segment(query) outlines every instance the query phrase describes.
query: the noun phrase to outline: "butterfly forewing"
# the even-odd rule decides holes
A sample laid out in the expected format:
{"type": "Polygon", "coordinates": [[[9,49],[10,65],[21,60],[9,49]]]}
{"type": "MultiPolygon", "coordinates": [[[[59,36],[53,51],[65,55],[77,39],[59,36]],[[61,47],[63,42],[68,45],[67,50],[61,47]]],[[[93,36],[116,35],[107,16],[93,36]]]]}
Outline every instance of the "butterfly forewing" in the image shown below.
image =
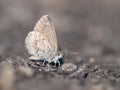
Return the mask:
{"type": "Polygon", "coordinates": [[[56,52],[58,47],[57,43],[57,39],[55,29],[53,23],[52,24],[50,17],[49,19],[48,15],[46,15],[40,18],[40,19],[36,24],[34,28],[34,31],[36,31],[40,32],[43,37],[45,37],[45,38],[49,43],[53,49],[55,49],[56,52]]]}
{"type": "Polygon", "coordinates": [[[26,47],[28,50],[29,54],[33,55],[31,56],[33,57],[37,59],[37,58],[40,59],[48,59],[49,63],[51,59],[54,58],[55,55],[57,51],[58,47],[57,43],[57,39],[55,29],[53,24],[48,16],[49,15],[44,15],[44,16],[40,18],[36,24],[33,31],[29,32],[27,37],[26,38],[25,42],[26,46],[26,47]]]}

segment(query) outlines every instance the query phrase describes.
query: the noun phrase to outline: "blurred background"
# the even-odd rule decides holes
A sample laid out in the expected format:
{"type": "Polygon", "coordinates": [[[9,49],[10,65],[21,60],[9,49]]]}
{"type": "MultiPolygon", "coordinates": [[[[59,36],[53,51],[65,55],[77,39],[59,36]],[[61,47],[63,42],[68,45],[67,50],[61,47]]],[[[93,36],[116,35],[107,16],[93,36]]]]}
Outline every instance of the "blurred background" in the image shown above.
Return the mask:
{"type": "MultiPolygon", "coordinates": [[[[62,74],[61,76],[56,74],[41,73],[41,72],[33,78],[27,79],[24,78],[17,81],[20,83],[14,86],[19,87],[15,90],[40,90],[38,89],[43,88],[46,90],[56,90],[56,88],[60,90],[62,89],[65,90],[67,89],[72,90],[81,90],[85,87],[86,89],[83,90],[88,90],[91,83],[91,81],[89,85],[87,82],[91,80],[95,86],[92,86],[92,90],[115,90],[110,88],[112,84],[114,88],[115,82],[115,80],[120,82],[120,73],[118,72],[120,68],[111,66],[106,66],[109,64],[104,61],[110,61],[110,65],[120,65],[120,30],[120,0],[0,0],[0,57],[6,58],[14,56],[18,56],[24,58],[28,58],[28,54],[25,48],[24,41],[26,36],[28,32],[33,30],[35,24],[39,19],[41,17],[46,14],[50,16],[55,26],[58,39],[60,48],[64,51],[73,52],[78,52],[80,56],[80,57],[74,56],[74,58],[69,57],[68,61],[71,63],[75,61],[75,58],[79,62],[81,59],[81,56],[86,57],[98,57],[98,59],[97,60],[102,62],[101,67],[105,66],[106,67],[102,69],[98,69],[97,74],[94,74],[94,71],[92,72],[94,80],[90,78],[91,73],[87,79],[80,78],[76,80],[72,79],[68,80],[68,78],[64,79],[64,74],[62,79],[61,80],[62,74]],[[103,76],[102,80],[105,81],[103,75],[103,71],[105,76],[106,77],[110,80],[107,84],[106,82],[96,85],[96,78],[99,82],[103,76]],[[109,70],[108,68],[114,72],[109,74],[109,70]],[[56,76],[55,77],[57,78],[50,78],[52,77],[56,76]],[[73,59],[70,62],[69,59],[73,59]],[[110,56],[111,57],[106,57],[106,56],[110,56]],[[46,81],[46,77],[48,77],[47,79],[46,81]],[[103,87],[107,87],[107,89],[105,88],[103,87]]],[[[95,66],[95,70],[100,64],[101,63],[97,62],[97,64],[90,66],[94,66],[90,69],[86,69],[91,72],[95,66]]],[[[96,59],[92,58],[90,62],[94,62],[96,59]]],[[[119,82],[115,85],[118,85],[119,87],[119,82]]],[[[72,56],[74,55],[72,54],[68,54],[72,56]]],[[[91,63],[87,61],[87,64],[91,63]]],[[[22,60],[21,58],[19,59],[22,60]]],[[[18,78],[19,79],[19,75],[18,78]]]]}
{"type": "Polygon", "coordinates": [[[24,41],[25,37],[29,31],[33,30],[33,28],[38,19],[42,16],[46,14],[50,16],[56,28],[56,30],[59,42],[60,47],[64,50],[71,51],[79,52],[81,55],[90,56],[102,55],[111,54],[115,54],[115,55],[120,53],[120,1],[118,0],[0,0],[0,55],[3,56],[19,55],[26,56],[26,51],[24,47],[24,41]]]}

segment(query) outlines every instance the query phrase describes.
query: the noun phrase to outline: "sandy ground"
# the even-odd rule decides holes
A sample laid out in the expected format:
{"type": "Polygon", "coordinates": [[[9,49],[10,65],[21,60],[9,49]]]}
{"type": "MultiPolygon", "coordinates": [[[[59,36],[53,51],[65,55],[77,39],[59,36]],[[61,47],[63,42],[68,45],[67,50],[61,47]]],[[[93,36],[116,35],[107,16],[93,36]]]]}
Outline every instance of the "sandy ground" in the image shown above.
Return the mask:
{"type": "Polygon", "coordinates": [[[55,89],[62,90],[105,90],[119,90],[120,86],[120,27],[120,5],[119,7],[120,1],[118,0],[65,0],[22,0],[0,0],[0,68],[0,90],[57,90],[55,89]],[[60,48],[64,51],[68,51],[64,55],[64,60],[65,62],[62,67],[57,68],[59,69],[49,70],[48,68],[39,66],[33,66],[28,59],[29,54],[27,52],[24,45],[24,40],[28,32],[32,30],[35,24],[39,18],[47,13],[51,18],[55,26],[60,48]],[[76,52],[79,54],[74,54],[69,52],[76,52]]]}

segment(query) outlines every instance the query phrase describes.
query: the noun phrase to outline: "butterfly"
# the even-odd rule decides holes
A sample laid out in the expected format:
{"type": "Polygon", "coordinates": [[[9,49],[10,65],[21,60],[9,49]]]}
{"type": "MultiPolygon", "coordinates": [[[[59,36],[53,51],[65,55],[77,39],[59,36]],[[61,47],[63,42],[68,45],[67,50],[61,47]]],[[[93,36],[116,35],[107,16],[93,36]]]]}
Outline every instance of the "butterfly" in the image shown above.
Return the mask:
{"type": "Polygon", "coordinates": [[[55,67],[60,66],[63,64],[63,54],[62,52],[58,50],[58,43],[55,29],[53,24],[49,16],[47,15],[45,15],[41,17],[36,24],[32,32],[31,30],[26,37],[25,40],[25,46],[28,52],[31,56],[28,58],[31,60],[38,61],[42,61],[42,62],[51,64],[55,66],[55,67]]]}

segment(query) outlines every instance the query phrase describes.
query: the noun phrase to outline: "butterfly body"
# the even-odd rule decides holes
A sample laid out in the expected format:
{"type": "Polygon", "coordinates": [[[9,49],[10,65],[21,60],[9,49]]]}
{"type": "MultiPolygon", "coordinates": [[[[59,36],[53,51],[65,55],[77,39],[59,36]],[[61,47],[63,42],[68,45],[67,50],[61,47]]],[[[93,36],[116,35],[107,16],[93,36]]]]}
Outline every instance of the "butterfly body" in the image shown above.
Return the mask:
{"type": "Polygon", "coordinates": [[[59,63],[59,59],[62,59],[63,55],[59,50],[58,52],[58,45],[57,38],[54,26],[49,17],[47,16],[49,15],[44,15],[44,16],[40,18],[36,24],[33,31],[30,31],[27,36],[25,40],[25,45],[28,51],[28,52],[31,56],[30,55],[29,59],[34,60],[44,60],[48,62],[49,63],[53,63],[51,62],[58,63],[59,63]]]}

